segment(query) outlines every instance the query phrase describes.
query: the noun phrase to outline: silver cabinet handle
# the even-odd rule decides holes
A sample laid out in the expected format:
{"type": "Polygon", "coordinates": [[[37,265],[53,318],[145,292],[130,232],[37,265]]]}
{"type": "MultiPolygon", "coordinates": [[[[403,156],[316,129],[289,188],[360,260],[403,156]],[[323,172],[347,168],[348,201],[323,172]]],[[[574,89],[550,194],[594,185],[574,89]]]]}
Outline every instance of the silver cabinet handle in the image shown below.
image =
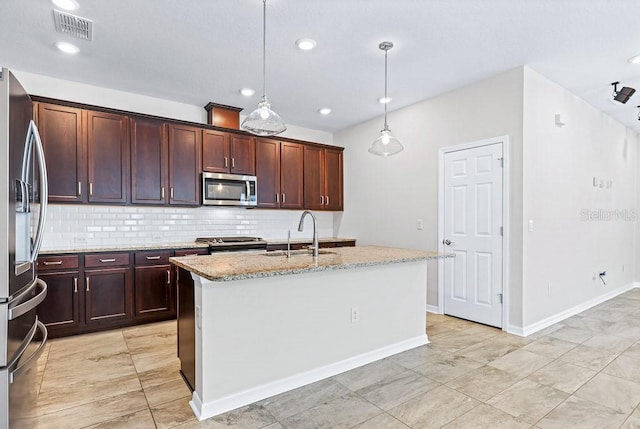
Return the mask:
{"type": "Polygon", "coordinates": [[[321,206],[325,205],[324,204],[324,196],[321,195],[321,206]]]}
{"type": "Polygon", "coordinates": [[[89,195],[92,196],[93,194],[93,185],[90,181],[89,186],[89,195]]]}
{"type": "Polygon", "coordinates": [[[279,193],[276,193],[276,203],[279,203],[279,193]]]}
{"type": "Polygon", "coordinates": [[[174,199],[174,189],[172,186],[170,189],[170,198],[173,199],[174,199]]]}
{"type": "Polygon", "coordinates": [[[146,256],[146,259],[149,260],[158,260],[162,257],[158,256],[146,256]]]}
{"type": "Polygon", "coordinates": [[[105,263],[116,262],[116,259],[114,258],[111,258],[107,259],[100,259],[98,260],[102,263],[105,263]]]}
{"type": "Polygon", "coordinates": [[[163,187],[165,186],[161,187],[161,199],[164,199],[165,197],[165,187],[163,187]]]}
{"type": "Polygon", "coordinates": [[[232,157],[231,159],[232,163],[232,168],[235,168],[235,158],[232,157]]]}
{"type": "Polygon", "coordinates": [[[167,284],[170,284],[171,283],[170,276],[170,270],[167,270],[167,284]]]}
{"type": "Polygon", "coordinates": [[[329,197],[327,194],[326,199],[326,204],[328,207],[329,203],[329,197]]]}
{"type": "Polygon", "coordinates": [[[86,282],[86,292],[89,292],[90,290],[90,279],[88,276],[85,278],[86,282]]]}
{"type": "Polygon", "coordinates": [[[74,284],[74,293],[78,293],[78,278],[76,277],[73,278],[74,284]]]}
{"type": "Polygon", "coordinates": [[[285,204],[286,202],[286,194],[284,193],[282,193],[282,203],[285,204]]]}
{"type": "Polygon", "coordinates": [[[42,263],[46,266],[55,265],[62,265],[62,261],[46,261],[42,263]]]}
{"type": "Polygon", "coordinates": [[[78,182],[78,196],[81,196],[82,194],[82,186],[81,182],[78,182]]]}
{"type": "Polygon", "coordinates": [[[224,165],[226,169],[228,166],[228,157],[224,157],[224,165]]]}

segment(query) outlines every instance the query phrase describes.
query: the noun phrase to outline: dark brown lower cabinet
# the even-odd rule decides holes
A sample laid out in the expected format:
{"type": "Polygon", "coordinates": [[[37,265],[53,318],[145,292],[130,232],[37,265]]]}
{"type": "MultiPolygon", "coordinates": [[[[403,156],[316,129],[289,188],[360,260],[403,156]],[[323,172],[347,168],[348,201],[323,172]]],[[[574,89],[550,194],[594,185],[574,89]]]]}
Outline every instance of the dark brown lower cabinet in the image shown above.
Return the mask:
{"type": "Polygon", "coordinates": [[[113,268],[85,271],[85,323],[88,325],[109,323],[113,321],[119,321],[130,320],[132,317],[132,294],[131,271],[130,267],[113,268]]]}
{"type": "Polygon", "coordinates": [[[194,282],[189,271],[182,268],[177,268],[177,295],[178,299],[177,312],[177,322],[178,356],[180,360],[180,373],[192,391],[195,390],[195,320],[194,297],[194,282]]]}
{"type": "Polygon", "coordinates": [[[135,317],[171,317],[175,315],[175,308],[172,290],[171,273],[171,265],[161,265],[159,266],[145,266],[135,267],[135,317]]]}
{"type": "Polygon", "coordinates": [[[38,275],[47,285],[47,295],[43,303],[38,306],[38,318],[46,325],[48,329],[56,329],[77,327],[80,322],[79,295],[79,290],[82,290],[83,284],[79,271],[66,271],[53,273],[45,273],[38,275]]]}

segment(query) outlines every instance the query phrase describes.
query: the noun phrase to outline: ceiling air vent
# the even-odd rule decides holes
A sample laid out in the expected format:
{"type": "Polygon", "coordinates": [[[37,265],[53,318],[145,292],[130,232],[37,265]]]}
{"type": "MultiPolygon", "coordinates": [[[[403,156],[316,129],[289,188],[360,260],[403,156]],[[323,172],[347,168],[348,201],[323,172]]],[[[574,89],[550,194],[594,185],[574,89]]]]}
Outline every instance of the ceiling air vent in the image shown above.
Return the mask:
{"type": "Polygon", "coordinates": [[[53,10],[56,29],[59,32],[81,39],[89,41],[93,40],[93,21],[88,19],[77,16],[56,10],[53,10]]]}

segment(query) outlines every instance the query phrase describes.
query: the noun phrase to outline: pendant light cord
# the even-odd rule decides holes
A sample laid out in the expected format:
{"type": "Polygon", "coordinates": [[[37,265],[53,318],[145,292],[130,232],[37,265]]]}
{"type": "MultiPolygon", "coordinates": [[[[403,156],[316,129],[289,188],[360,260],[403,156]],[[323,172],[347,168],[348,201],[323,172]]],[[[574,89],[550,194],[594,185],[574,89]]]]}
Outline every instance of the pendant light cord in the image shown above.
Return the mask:
{"type": "Polygon", "coordinates": [[[384,95],[385,99],[384,108],[385,112],[384,119],[384,127],[385,131],[388,127],[387,122],[387,106],[388,102],[387,91],[387,59],[388,49],[385,49],[385,86],[384,95]]]}
{"type": "Polygon", "coordinates": [[[263,100],[266,99],[266,0],[263,0],[263,100]]]}

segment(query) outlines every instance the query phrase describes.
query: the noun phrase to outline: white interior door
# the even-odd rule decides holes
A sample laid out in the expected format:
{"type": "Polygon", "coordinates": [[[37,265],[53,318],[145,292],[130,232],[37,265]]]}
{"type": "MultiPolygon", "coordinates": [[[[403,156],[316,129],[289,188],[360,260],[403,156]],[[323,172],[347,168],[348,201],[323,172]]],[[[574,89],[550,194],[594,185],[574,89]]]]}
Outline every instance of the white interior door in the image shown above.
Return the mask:
{"type": "Polygon", "coordinates": [[[502,326],[502,291],[503,286],[502,271],[503,257],[502,253],[503,173],[503,158],[502,143],[483,146],[446,153],[444,157],[444,249],[456,254],[455,258],[446,259],[444,266],[444,313],[470,320],[498,327],[502,326]]]}

